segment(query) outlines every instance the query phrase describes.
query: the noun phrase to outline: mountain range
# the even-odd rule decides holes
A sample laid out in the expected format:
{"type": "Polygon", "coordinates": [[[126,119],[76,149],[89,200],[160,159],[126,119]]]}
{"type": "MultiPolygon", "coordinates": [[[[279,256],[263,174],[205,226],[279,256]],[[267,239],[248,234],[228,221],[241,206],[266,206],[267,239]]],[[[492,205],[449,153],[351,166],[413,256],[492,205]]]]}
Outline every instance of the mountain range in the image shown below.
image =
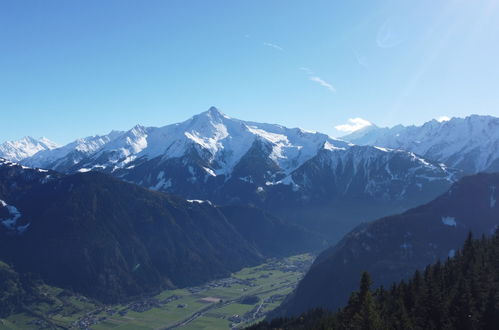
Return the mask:
{"type": "Polygon", "coordinates": [[[373,145],[383,147],[410,151],[430,160],[445,163],[447,166],[460,169],[469,174],[481,172],[490,172],[499,171],[499,117],[472,115],[465,118],[453,118],[447,121],[432,120],[421,126],[404,126],[400,125],[389,128],[382,128],[372,125],[343,137],[344,140],[361,145],[373,145]]]}
{"type": "Polygon", "coordinates": [[[219,205],[254,205],[283,219],[329,235],[330,241],[335,241],[359,223],[404,210],[429,201],[443,192],[460,176],[460,172],[438,162],[431,162],[411,152],[368,146],[358,146],[330,137],[325,134],[271,124],[256,123],[231,118],[213,107],[181,123],[158,127],[137,126],[125,132],[113,131],[107,135],[80,139],[59,148],[41,151],[20,161],[23,165],[54,170],[66,174],[93,171],[104,172],[124,181],[134,183],[150,189],[175,194],[187,199],[209,200],[219,205]]]}

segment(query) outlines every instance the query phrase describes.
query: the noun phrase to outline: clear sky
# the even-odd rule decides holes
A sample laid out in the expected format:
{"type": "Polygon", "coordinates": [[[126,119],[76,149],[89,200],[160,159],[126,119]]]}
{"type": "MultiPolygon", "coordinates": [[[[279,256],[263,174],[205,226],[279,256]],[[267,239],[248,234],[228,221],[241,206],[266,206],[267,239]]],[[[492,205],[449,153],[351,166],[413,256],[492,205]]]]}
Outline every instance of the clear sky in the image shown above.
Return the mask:
{"type": "Polygon", "coordinates": [[[113,0],[17,0],[0,2],[0,142],[25,136],[45,136],[62,144],[79,137],[106,133],[112,129],[128,129],[138,123],[149,126],[158,126],[181,121],[214,105],[233,118],[275,123],[339,135],[334,127],[345,123],[351,118],[363,118],[384,127],[399,124],[417,124],[442,116],[463,116],[474,113],[499,116],[499,0],[328,0],[196,0],[113,0]]]}

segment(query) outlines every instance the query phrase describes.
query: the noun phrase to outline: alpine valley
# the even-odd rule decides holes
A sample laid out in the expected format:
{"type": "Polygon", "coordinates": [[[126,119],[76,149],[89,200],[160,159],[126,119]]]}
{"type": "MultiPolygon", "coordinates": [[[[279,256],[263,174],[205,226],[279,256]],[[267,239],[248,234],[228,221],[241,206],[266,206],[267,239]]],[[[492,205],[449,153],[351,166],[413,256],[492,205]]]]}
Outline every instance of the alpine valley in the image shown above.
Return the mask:
{"type": "Polygon", "coordinates": [[[156,292],[160,289],[196,285],[211,279],[226,276],[235,270],[262,262],[265,258],[286,256],[320,248],[320,239],[313,234],[293,225],[289,225],[263,212],[246,207],[219,208],[206,201],[189,201],[118,180],[106,174],[96,172],[67,175],[45,170],[33,169],[0,159],[0,259],[14,266],[18,272],[38,274],[46,283],[73,290],[104,302],[117,302],[156,292]],[[274,243],[245,229],[249,220],[264,228],[274,243]],[[235,218],[238,213],[251,215],[246,218],[235,218]],[[285,243],[292,238],[295,244],[285,243]]]}
{"type": "MultiPolygon", "coordinates": [[[[470,230],[478,234],[491,235],[499,224],[496,204],[499,181],[497,174],[475,173],[496,171],[498,153],[497,117],[475,116],[443,122],[432,121],[420,127],[379,128],[373,125],[340,139],[316,132],[231,118],[213,107],[185,121],[161,127],[136,126],[127,131],[112,131],[106,135],[82,138],[61,147],[45,138],[38,140],[29,137],[0,144],[0,283],[10,293],[0,303],[0,316],[26,310],[26,301],[39,300],[41,283],[73,292],[107,304],[122,303],[156,294],[163,290],[191,287],[226,277],[239,270],[273,260],[305,253],[320,253],[305,277],[272,316],[292,316],[319,306],[333,310],[345,305],[362,271],[369,271],[377,285],[387,285],[405,278],[430,263],[454,256],[470,230]]],[[[263,302],[252,317],[257,320],[263,302]]],[[[202,314],[195,312],[186,322],[202,314]]]]}

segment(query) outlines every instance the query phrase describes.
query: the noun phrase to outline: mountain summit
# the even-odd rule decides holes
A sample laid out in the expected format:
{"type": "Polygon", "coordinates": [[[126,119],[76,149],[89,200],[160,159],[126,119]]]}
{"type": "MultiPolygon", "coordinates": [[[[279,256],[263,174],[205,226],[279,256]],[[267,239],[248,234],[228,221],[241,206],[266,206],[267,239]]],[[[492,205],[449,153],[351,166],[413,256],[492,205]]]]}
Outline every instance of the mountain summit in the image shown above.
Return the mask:
{"type": "Polygon", "coordinates": [[[1,144],[0,145],[0,157],[16,162],[32,156],[37,153],[44,150],[51,150],[59,147],[57,144],[44,137],[37,139],[27,136],[21,139],[13,141],[7,141],[1,144]]]}
{"type": "Polygon", "coordinates": [[[217,108],[215,106],[211,106],[206,112],[200,114],[203,115],[203,114],[211,116],[213,118],[220,117],[229,118],[229,117],[217,108]]]}

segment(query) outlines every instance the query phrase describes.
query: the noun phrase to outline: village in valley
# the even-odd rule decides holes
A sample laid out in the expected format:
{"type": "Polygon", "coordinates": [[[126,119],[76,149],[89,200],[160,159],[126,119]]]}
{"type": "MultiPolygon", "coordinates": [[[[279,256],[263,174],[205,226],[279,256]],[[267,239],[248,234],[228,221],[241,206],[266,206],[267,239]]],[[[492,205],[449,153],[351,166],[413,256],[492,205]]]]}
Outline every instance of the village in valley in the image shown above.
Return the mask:
{"type": "Polygon", "coordinates": [[[13,317],[10,321],[21,329],[47,329],[55,325],[73,329],[107,329],[111,327],[115,329],[239,329],[261,320],[272,310],[277,307],[296,286],[313,262],[314,257],[308,254],[281,259],[270,259],[264,264],[254,267],[246,268],[227,277],[211,281],[202,285],[180,289],[164,291],[158,295],[135,300],[129,303],[120,305],[92,305],[93,302],[82,296],[71,296],[64,300],[49,312],[50,318],[46,319],[20,314],[13,317]]]}

